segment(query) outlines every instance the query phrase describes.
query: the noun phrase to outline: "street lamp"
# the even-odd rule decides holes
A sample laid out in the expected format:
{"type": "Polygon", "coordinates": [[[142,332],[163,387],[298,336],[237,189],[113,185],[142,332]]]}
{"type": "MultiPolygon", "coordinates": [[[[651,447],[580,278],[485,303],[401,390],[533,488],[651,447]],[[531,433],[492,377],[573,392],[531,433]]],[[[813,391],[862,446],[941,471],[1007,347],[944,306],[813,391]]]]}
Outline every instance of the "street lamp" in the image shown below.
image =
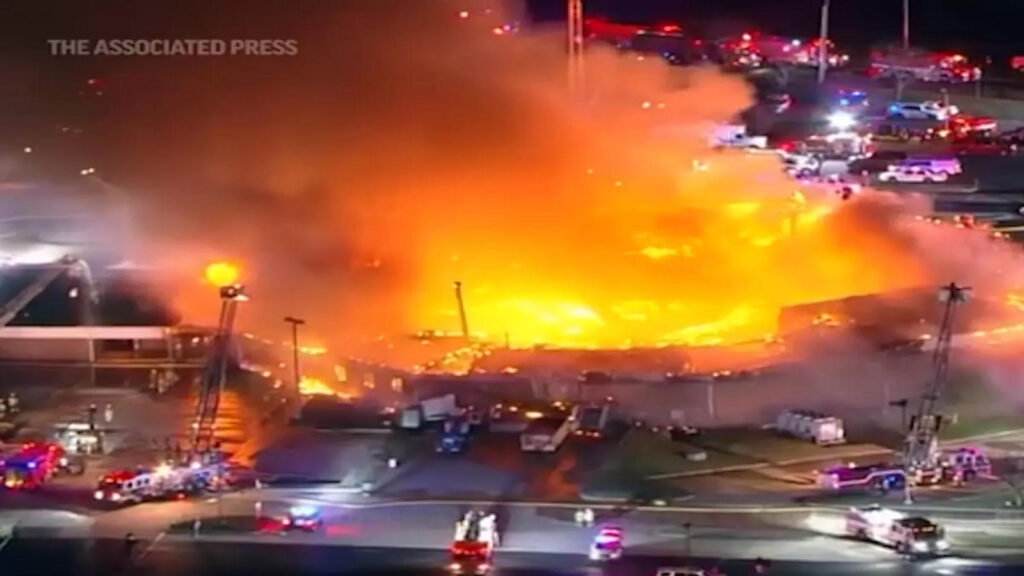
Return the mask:
{"type": "Polygon", "coordinates": [[[294,379],[296,390],[299,389],[301,380],[298,337],[298,326],[306,324],[305,320],[296,317],[286,316],[283,321],[291,324],[292,328],[293,359],[294,379]]]}

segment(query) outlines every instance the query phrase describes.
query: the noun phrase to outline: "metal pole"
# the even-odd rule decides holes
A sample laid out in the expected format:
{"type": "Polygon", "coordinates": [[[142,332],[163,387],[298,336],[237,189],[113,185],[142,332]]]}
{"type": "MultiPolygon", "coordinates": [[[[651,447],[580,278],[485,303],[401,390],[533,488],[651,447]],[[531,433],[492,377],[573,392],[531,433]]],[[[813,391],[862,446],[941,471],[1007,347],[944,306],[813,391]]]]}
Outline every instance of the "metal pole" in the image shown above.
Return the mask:
{"type": "Polygon", "coordinates": [[[828,49],[827,45],[828,41],[828,33],[830,0],[823,0],[821,11],[820,34],[818,56],[818,73],[817,80],[819,84],[824,82],[828,65],[828,49]]]}
{"type": "Polygon", "coordinates": [[[710,381],[707,385],[707,405],[709,417],[713,420],[715,417],[715,410],[714,387],[714,383],[710,381]]]}
{"type": "Polygon", "coordinates": [[[294,385],[297,391],[299,389],[301,381],[300,358],[300,352],[298,336],[298,326],[306,324],[305,320],[296,317],[286,316],[283,321],[290,323],[292,327],[293,362],[294,385]]]}
{"type": "Polygon", "coordinates": [[[470,338],[468,323],[462,292],[462,284],[459,280],[454,283],[455,296],[457,301],[461,329],[463,337],[467,340],[470,338]]]}
{"type": "Polygon", "coordinates": [[[298,323],[292,322],[293,361],[294,381],[297,388],[301,380],[300,361],[298,339],[298,323]]]}
{"type": "Polygon", "coordinates": [[[902,34],[903,50],[909,50],[910,28],[910,0],[903,0],[903,29],[902,34]]]}
{"type": "Polygon", "coordinates": [[[567,41],[569,54],[568,71],[569,88],[571,93],[578,93],[583,87],[583,0],[568,0],[567,9],[567,41]]]}

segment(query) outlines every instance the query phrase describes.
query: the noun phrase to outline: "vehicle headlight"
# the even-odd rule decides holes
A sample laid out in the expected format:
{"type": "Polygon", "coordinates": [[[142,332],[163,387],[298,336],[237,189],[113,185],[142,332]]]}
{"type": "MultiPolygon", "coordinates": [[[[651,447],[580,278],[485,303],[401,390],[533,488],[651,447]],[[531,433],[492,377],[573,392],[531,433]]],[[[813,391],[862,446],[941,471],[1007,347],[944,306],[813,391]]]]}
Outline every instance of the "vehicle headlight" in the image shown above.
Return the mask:
{"type": "Polygon", "coordinates": [[[913,543],[913,549],[916,550],[921,551],[926,550],[928,546],[926,542],[920,541],[918,541],[913,543]]]}
{"type": "Polygon", "coordinates": [[[461,568],[461,564],[457,563],[451,563],[449,566],[449,571],[454,572],[452,573],[457,573],[461,572],[462,566],[461,568]]]}
{"type": "Polygon", "coordinates": [[[116,492],[111,494],[111,500],[115,501],[119,501],[121,498],[121,497],[120,493],[116,493],[116,492]]]}
{"type": "Polygon", "coordinates": [[[941,550],[946,550],[950,547],[948,542],[944,539],[939,539],[936,543],[937,548],[941,550]]]}
{"type": "Polygon", "coordinates": [[[102,491],[98,490],[94,493],[94,498],[97,500],[103,500],[104,495],[102,491]]]}

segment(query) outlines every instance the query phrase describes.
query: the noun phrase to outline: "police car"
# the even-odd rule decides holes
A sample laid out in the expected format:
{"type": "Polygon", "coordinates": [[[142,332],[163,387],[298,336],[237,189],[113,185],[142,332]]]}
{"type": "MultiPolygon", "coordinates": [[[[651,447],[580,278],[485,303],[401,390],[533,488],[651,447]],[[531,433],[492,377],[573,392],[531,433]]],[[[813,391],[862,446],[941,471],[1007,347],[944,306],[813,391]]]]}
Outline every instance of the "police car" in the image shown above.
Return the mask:
{"type": "Polygon", "coordinates": [[[623,533],[621,528],[612,526],[602,527],[591,545],[589,555],[590,560],[602,562],[612,560],[617,560],[621,558],[623,547],[623,533]]]}
{"type": "Polygon", "coordinates": [[[322,524],[322,518],[318,509],[311,506],[301,505],[297,505],[290,508],[286,517],[283,521],[285,530],[302,530],[308,532],[312,532],[318,529],[322,524]]]}

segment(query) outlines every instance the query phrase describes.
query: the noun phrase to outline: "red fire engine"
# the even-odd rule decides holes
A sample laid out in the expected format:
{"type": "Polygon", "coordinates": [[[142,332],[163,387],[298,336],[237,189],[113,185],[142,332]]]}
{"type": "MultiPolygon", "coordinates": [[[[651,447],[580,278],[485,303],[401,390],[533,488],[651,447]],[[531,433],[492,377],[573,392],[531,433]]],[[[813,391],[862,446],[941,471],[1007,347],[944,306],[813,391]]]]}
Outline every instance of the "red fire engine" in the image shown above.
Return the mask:
{"type": "Polygon", "coordinates": [[[20,450],[2,461],[3,486],[8,489],[35,489],[67,467],[68,462],[63,449],[59,445],[51,443],[27,443],[22,446],[20,450]]]}
{"type": "Polygon", "coordinates": [[[166,498],[183,498],[187,496],[221,488],[226,481],[224,468],[217,464],[203,466],[197,463],[187,466],[173,466],[166,463],[151,469],[143,468],[135,470],[118,470],[109,473],[100,478],[93,496],[98,501],[121,505],[140,503],[145,501],[166,498]]]}
{"type": "Polygon", "coordinates": [[[499,538],[495,515],[483,513],[479,511],[468,511],[456,525],[455,535],[451,548],[451,557],[452,561],[449,566],[449,571],[454,574],[471,574],[484,575],[490,571],[491,561],[494,548],[498,546],[499,538]]]}

